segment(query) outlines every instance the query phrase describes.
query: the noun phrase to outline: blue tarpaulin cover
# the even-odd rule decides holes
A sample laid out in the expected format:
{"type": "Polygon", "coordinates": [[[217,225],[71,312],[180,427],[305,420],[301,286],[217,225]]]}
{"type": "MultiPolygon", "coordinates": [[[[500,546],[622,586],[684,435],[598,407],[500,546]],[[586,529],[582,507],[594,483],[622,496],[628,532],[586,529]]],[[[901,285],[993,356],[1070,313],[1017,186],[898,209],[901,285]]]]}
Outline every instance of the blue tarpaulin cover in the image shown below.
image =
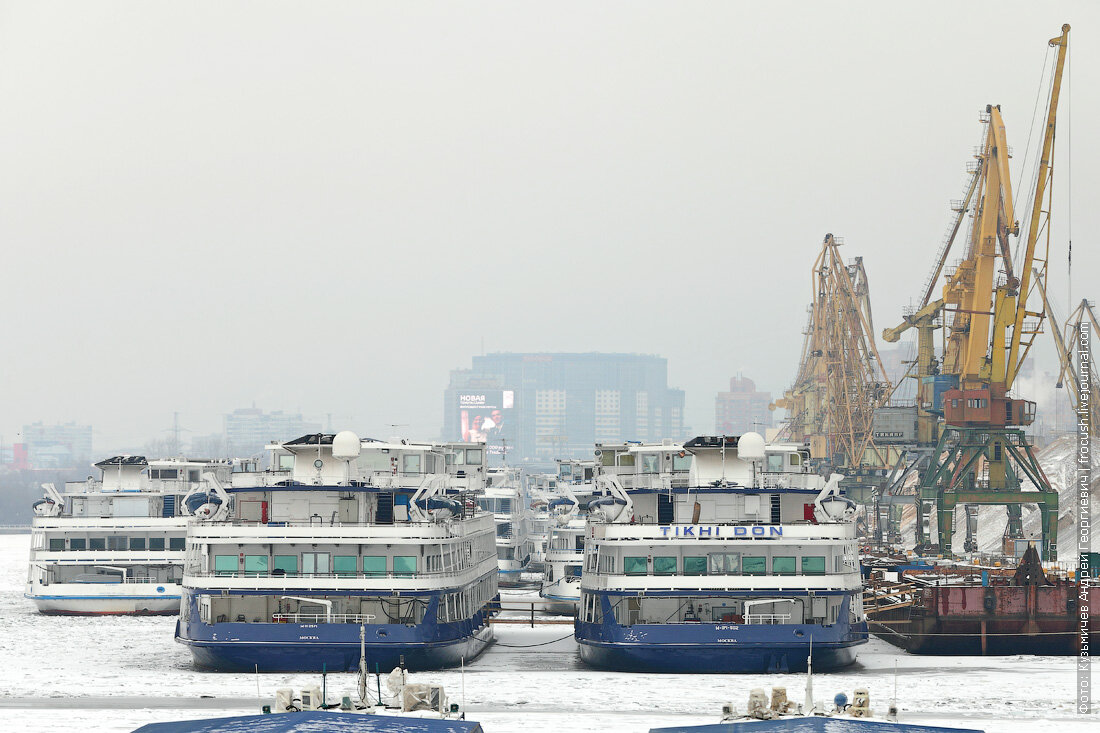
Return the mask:
{"type": "Polygon", "coordinates": [[[148,724],[136,729],[133,733],[484,733],[479,723],[470,721],[313,711],[291,713],[242,716],[148,724]]]}
{"type": "Polygon", "coordinates": [[[687,726],[657,728],[651,729],[649,733],[984,733],[975,729],[952,728],[871,720],[846,718],[806,717],[764,721],[749,721],[687,726]]]}

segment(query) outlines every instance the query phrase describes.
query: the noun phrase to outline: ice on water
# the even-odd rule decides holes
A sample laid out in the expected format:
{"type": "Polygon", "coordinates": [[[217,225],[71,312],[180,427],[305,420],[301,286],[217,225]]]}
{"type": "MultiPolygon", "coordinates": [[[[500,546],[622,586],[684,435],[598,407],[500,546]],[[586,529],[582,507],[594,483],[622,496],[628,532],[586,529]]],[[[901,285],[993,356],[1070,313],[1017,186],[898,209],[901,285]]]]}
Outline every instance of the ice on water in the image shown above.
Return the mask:
{"type": "MultiPolygon", "coordinates": [[[[4,731],[129,731],[149,722],[254,714],[274,697],[275,689],[320,686],[320,674],[260,674],[257,700],[257,675],[198,672],[191,667],[189,651],[173,641],[174,617],[64,617],[39,615],[23,596],[30,535],[0,535],[0,713],[4,731]]],[[[526,731],[598,732],[625,731],[643,733],[652,727],[719,722],[724,701],[744,710],[750,689],[785,685],[792,698],[800,698],[805,683],[800,675],[654,675],[601,672],[582,666],[571,638],[528,648],[570,634],[570,626],[521,627],[497,626],[498,643],[465,670],[465,701],[469,718],[481,722],[487,733],[526,731]]],[[[837,692],[869,687],[875,712],[884,714],[894,687],[894,665],[897,660],[899,706],[904,721],[981,728],[992,733],[1013,733],[1055,728],[1061,732],[1092,731],[1095,721],[1076,715],[1073,707],[1074,659],[1066,657],[926,657],[905,655],[876,639],[860,648],[859,662],[844,671],[815,675],[814,692],[826,703],[837,692]]],[[[459,670],[414,674],[414,681],[444,684],[451,699],[460,700],[462,686],[459,670]]],[[[356,687],[353,674],[329,674],[327,692],[333,701],[356,687]]]]}

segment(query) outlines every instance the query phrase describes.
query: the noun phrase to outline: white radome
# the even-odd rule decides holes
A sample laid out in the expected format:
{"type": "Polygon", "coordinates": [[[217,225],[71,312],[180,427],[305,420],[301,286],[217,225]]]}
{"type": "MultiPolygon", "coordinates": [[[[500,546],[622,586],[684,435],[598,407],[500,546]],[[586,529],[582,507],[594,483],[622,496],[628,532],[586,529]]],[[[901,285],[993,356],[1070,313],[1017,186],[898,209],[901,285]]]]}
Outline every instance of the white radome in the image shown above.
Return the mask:
{"type": "Polygon", "coordinates": [[[332,446],[332,454],[335,459],[353,459],[359,457],[361,450],[361,440],[354,432],[345,430],[338,433],[334,436],[332,446]]]}
{"type": "Polygon", "coordinates": [[[765,456],[765,439],[758,433],[749,431],[738,438],[737,448],[739,457],[746,460],[762,460],[765,456]]]}

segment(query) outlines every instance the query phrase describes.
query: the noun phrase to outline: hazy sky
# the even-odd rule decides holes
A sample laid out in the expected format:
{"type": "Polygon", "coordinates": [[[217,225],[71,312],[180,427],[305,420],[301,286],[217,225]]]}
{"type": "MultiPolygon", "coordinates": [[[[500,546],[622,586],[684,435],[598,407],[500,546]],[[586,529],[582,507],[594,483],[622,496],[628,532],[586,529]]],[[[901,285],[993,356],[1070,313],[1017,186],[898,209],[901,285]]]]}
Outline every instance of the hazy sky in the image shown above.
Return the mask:
{"type": "Polygon", "coordinates": [[[1071,22],[1070,73],[1061,110],[1052,285],[1064,318],[1069,143],[1071,136],[1075,295],[1097,297],[1098,139],[1091,131],[1100,115],[1100,2],[747,3],[735,2],[0,2],[0,301],[4,330],[0,375],[0,435],[10,443],[25,422],[73,420],[95,424],[97,450],[163,436],[175,410],[196,434],[221,429],[221,415],[243,405],[295,410],[370,434],[437,435],[448,372],[484,350],[654,352],[669,358],[671,384],[687,390],[687,420],[700,432],[713,430],[713,397],[738,371],[777,393],[794,377],[810,290],[809,268],[826,231],[846,238],[846,255],[865,257],[878,329],[897,322],[903,306],[918,298],[981,132],[977,111],[999,102],[1020,164],[1049,40],[1071,22]]]}

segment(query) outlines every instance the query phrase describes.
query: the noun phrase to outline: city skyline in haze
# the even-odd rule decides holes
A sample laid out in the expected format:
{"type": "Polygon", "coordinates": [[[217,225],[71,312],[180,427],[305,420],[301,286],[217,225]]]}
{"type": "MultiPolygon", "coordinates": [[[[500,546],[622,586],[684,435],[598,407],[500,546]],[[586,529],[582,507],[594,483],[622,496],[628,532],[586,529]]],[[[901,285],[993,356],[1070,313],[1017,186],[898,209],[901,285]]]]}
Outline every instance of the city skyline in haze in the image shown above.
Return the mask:
{"type": "MultiPolygon", "coordinates": [[[[877,331],[900,322],[903,307],[918,301],[982,130],[977,113],[991,102],[1003,105],[1019,211],[1027,210],[1039,82],[1061,24],[1073,24],[1058,130],[1049,281],[1061,318],[1089,291],[1100,257],[1080,234],[1097,228],[1095,209],[1097,141],[1081,133],[1100,110],[1100,9],[1093,3],[983,3],[901,7],[877,4],[609,3],[470,3],[457,6],[363,3],[120,3],[113,6],[0,2],[0,92],[13,113],[0,118],[0,238],[4,243],[0,306],[7,325],[0,369],[0,435],[10,445],[25,424],[76,422],[96,426],[96,445],[138,445],[171,427],[173,412],[195,434],[216,432],[226,411],[253,404],[379,435],[437,436],[448,374],[483,353],[548,351],[658,354],[668,360],[668,383],[686,392],[684,422],[702,433],[714,426],[714,396],[739,372],[776,396],[795,378],[811,291],[810,267],[827,231],[845,239],[844,256],[865,258],[877,331]],[[1065,274],[1071,223],[1078,233],[1072,295],[1065,274]]],[[[1045,333],[1032,352],[1040,374],[1054,365],[1045,333]]]]}

